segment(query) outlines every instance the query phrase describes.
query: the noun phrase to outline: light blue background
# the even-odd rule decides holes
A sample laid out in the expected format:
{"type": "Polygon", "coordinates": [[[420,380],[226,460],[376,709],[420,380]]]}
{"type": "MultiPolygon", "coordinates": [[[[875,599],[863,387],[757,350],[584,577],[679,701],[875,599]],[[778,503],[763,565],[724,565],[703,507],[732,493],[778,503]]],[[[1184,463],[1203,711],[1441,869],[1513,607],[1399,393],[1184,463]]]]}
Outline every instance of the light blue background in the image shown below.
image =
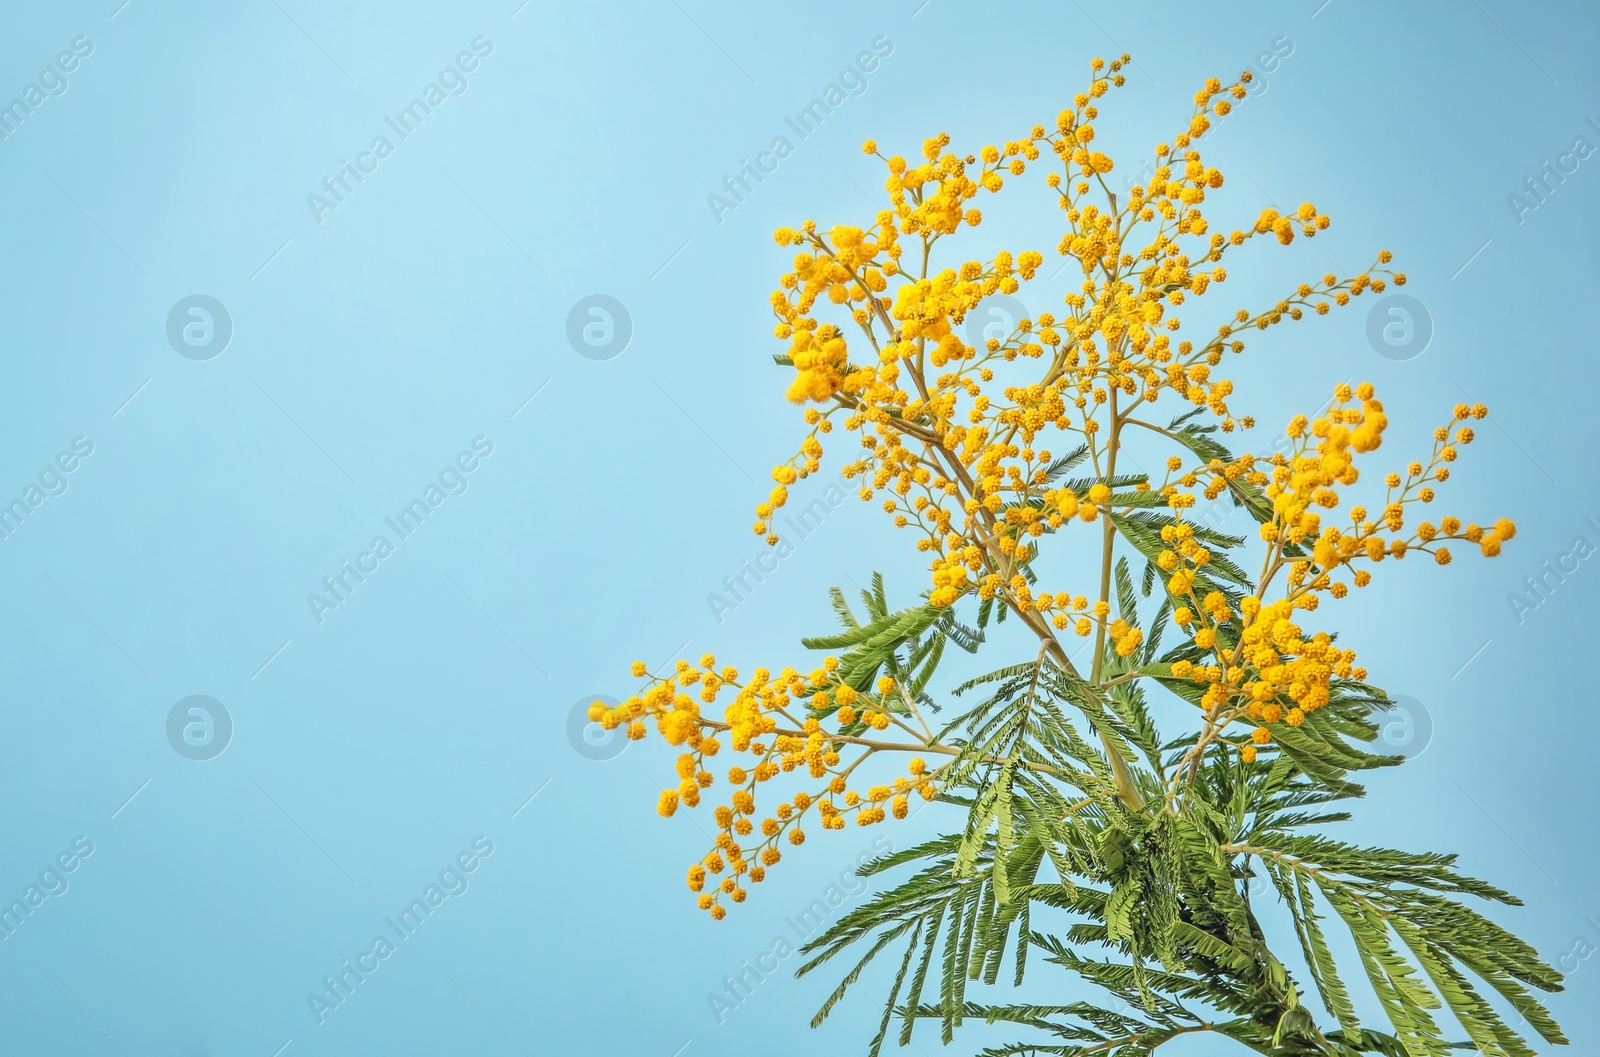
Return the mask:
{"type": "MultiPolygon", "coordinates": [[[[1329,612],[1380,683],[1419,702],[1434,733],[1420,761],[1377,778],[1360,812],[1364,840],[1461,852],[1464,867],[1522,894],[1529,907],[1499,914],[1554,961],[1597,930],[1592,613],[1600,562],[1588,560],[1519,624],[1506,597],[1581,534],[1600,545],[1593,402],[1600,158],[1591,158],[1520,224],[1506,197],[1600,119],[1596,8],[1585,3],[1243,3],[1188,10],[1153,3],[753,5],[694,0],[625,4],[127,3],[105,0],[8,11],[0,44],[0,102],[84,34],[94,54],[0,146],[3,215],[0,499],[17,495],[80,434],[95,451],[1,548],[0,899],[11,901],[79,834],[97,850],[0,950],[0,1049],[17,1054],[688,1054],[859,1052],[876,1025],[882,976],[869,975],[820,1033],[804,1026],[835,978],[770,978],[719,1026],[706,1001],[880,835],[901,847],[951,821],[935,809],[902,826],[819,835],[719,926],[695,911],[681,878],[706,841],[695,820],[653,814],[671,759],[657,740],[595,762],[569,743],[566,718],[579,698],[627,691],[626,664],[710,649],[739,665],[802,663],[796,639],[831,626],[824,587],[883,571],[902,605],[925,582],[914,553],[861,503],[843,506],[719,626],[705,596],[760,551],[749,512],[801,430],[782,400],[766,297],[786,257],[767,237],[777,224],[865,222],[884,199],[862,138],[910,154],[939,129],[966,150],[1022,135],[1081,90],[1089,57],[1131,50],[1138,64],[1099,125],[1118,158],[1134,158],[1181,125],[1200,80],[1234,75],[1284,36],[1294,47],[1206,148],[1230,180],[1209,206],[1217,227],[1308,199],[1335,218],[1324,238],[1231,260],[1228,304],[1269,302],[1302,277],[1364,268],[1378,246],[1392,247],[1436,329],[1423,356],[1395,363],[1367,344],[1367,303],[1270,334],[1229,372],[1266,433],[1346,379],[1379,385],[1398,463],[1460,399],[1493,406],[1440,504],[1468,518],[1516,517],[1522,531],[1498,561],[1383,567],[1376,588],[1329,612]],[[319,1027],[304,999],[481,834],[495,845],[470,882],[319,1027]],[[479,435],[495,452],[321,625],[305,598],[479,435]],[[494,52],[344,203],[317,222],[306,200],[479,34],[494,52]],[[236,726],[226,753],[194,763],[167,743],[167,712],[191,693],[223,701],[236,726]],[[235,333],[219,358],[181,358],[164,336],[172,305],[197,292],[226,304],[235,333]],[[625,303],[634,336],[616,359],[581,358],[565,337],[569,308],[596,292],[625,303]],[[880,34],[895,48],[854,96],[803,142],[783,125],[880,34]],[[795,154],[719,224],[705,197],[779,134],[795,154]]],[[[1059,233],[1050,194],[1035,179],[990,203],[975,247],[1052,248],[1059,233]]],[[[1600,960],[1580,966],[1554,1007],[1581,1054],[1600,1048],[1600,960]]],[[[1065,274],[1023,293],[1038,311],[1068,288],[1065,274]]],[[[1039,973],[1046,994],[1078,997],[1080,984],[1039,973]]],[[[1201,1039],[1174,1053],[1233,1053],[1201,1039]]]]}

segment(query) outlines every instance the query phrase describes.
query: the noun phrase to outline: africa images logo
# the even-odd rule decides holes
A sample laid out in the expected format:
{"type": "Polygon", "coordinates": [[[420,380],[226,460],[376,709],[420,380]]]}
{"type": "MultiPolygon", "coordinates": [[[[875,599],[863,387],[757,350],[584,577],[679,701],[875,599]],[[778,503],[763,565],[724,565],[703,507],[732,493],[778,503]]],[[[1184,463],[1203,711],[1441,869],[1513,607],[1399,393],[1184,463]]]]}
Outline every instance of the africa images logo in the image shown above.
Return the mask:
{"type": "Polygon", "coordinates": [[[78,71],[81,60],[93,54],[96,45],[86,36],[80,34],[70,42],[69,49],[59,53],[52,64],[45,67],[38,75],[36,81],[24,85],[19,94],[7,103],[0,103],[0,140],[8,139],[20,129],[21,125],[51,98],[64,95],[71,86],[67,76],[78,71]]]}
{"type": "MultiPolygon", "coordinates": [[[[436,81],[426,84],[420,94],[392,116],[385,115],[384,120],[400,141],[407,140],[448,97],[465,95],[469,87],[467,75],[477,70],[481,60],[494,52],[494,43],[482,34],[471,40],[470,50],[463,50],[438,75],[436,81]]],[[[385,134],[372,138],[369,149],[357,153],[354,163],[342,158],[333,175],[323,178],[322,193],[312,192],[305,197],[316,223],[323,223],[326,214],[337,209],[397,148],[385,134]]]]}
{"type": "Polygon", "coordinates": [[[470,878],[495,851],[495,845],[487,836],[479,835],[472,840],[470,848],[458,852],[437,875],[436,881],[428,882],[420,894],[401,907],[399,911],[383,919],[395,939],[380,932],[352,959],[341,959],[340,968],[322,979],[323,992],[310,991],[305,997],[309,1010],[319,1027],[325,1022],[329,1013],[340,1008],[355,995],[358,987],[378,972],[400,948],[399,944],[411,939],[447,901],[461,897],[471,888],[470,878]]]}
{"type": "MultiPolygon", "coordinates": [[[[877,70],[881,61],[894,53],[895,45],[887,36],[879,35],[871,41],[870,50],[863,50],[838,75],[837,79],[826,84],[817,97],[795,114],[783,118],[788,130],[792,130],[801,141],[817,131],[830,115],[851,97],[865,94],[870,86],[867,75],[877,70]]],[[[796,148],[786,134],[774,136],[768,149],[757,153],[755,163],[743,158],[735,174],[724,178],[721,189],[707,194],[706,201],[717,224],[723,223],[725,216],[743,204],[764,180],[764,176],[775,173],[782,162],[791,156],[796,148]]]]}
{"type": "Polygon", "coordinates": [[[396,552],[398,544],[417,532],[432,513],[444,504],[448,497],[464,495],[470,487],[470,476],[494,451],[494,443],[483,434],[472,439],[471,451],[463,450],[439,472],[436,483],[430,480],[420,495],[401,508],[396,515],[383,519],[397,539],[393,542],[384,534],[374,536],[368,549],[356,554],[354,564],[348,559],[341,559],[339,570],[323,579],[324,593],[308,592],[306,599],[311,615],[320,626],[325,620],[324,614],[336,610],[351,598],[356,589],[381,568],[381,563],[396,552]]]}

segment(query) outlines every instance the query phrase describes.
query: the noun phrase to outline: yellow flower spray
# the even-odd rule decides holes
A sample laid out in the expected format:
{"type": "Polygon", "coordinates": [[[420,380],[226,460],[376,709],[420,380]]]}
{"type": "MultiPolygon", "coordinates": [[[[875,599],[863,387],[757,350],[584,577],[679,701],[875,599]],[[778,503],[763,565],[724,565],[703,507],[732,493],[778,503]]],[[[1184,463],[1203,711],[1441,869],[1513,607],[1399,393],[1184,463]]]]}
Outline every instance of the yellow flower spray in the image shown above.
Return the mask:
{"type": "MultiPolygon", "coordinates": [[[[809,428],[793,458],[773,470],[774,489],[756,508],[755,532],[777,543],[768,526],[794,482],[820,470],[824,439],[839,425],[860,438],[844,473],[930,556],[930,605],[949,608],[970,594],[1003,605],[1037,634],[1044,649],[1071,670],[1057,632],[1096,639],[1090,687],[1099,685],[1105,644],[1125,658],[1139,648],[1144,633],[1111,615],[1112,551],[1118,515],[1163,506],[1174,514],[1157,557],[1176,624],[1205,657],[1172,663],[1169,679],[1193,681],[1203,729],[1189,756],[1188,776],[1219,739],[1253,762],[1281,723],[1296,727],[1329,699],[1329,680],[1366,678],[1328,633],[1303,631],[1295,618],[1372,581],[1371,565],[1419,551],[1448,564],[1447,541],[1469,541],[1491,558],[1516,531],[1504,518],[1487,530],[1451,517],[1414,522],[1410,507],[1428,504],[1486,408],[1459,404],[1436,434],[1430,458],[1387,476],[1383,508],[1334,514],[1360,476],[1357,461],[1380,447],[1389,422],[1370,384],[1339,386],[1323,416],[1290,420],[1288,452],[1200,460],[1190,446],[1167,461],[1163,479],[1119,479],[1118,460],[1128,429],[1184,440],[1141,415],[1164,398],[1213,417],[1224,434],[1255,424],[1229,407],[1236,386],[1216,369],[1255,332],[1406,282],[1381,251],[1372,269],[1350,277],[1324,275],[1262,311],[1232,311],[1213,333],[1185,339],[1179,308],[1207,308],[1227,279],[1224,255],[1264,236],[1282,247],[1326,229],[1331,221],[1308,202],[1288,216],[1267,208],[1246,228],[1213,232],[1202,206],[1225,177],[1204,163],[1197,145],[1250,81],[1205,83],[1185,130],[1155,147],[1155,174],[1121,203],[1103,179],[1115,162],[1093,146],[1099,99],[1124,82],[1125,57],[1092,63],[1093,81],[1053,123],[1016,140],[961,156],[944,133],[924,141],[918,163],[862,145],[886,163],[889,204],[868,227],[801,225],[774,235],[797,252],[770,299],[793,378],[786,392],[809,428]],[[1068,227],[1053,250],[1077,265],[1083,281],[1058,311],[1019,321],[1013,334],[975,347],[962,340],[961,323],[987,296],[1014,293],[1042,267],[1044,255],[1031,249],[934,269],[935,245],[983,221],[973,199],[1000,191],[1048,152],[1056,163],[1045,178],[1068,227]],[[1267,549],[1253,590],[1233,605],[1203,575],[1213,554],[1183,514],[1232,490],[1261,497],[1271,508],[1259,531],[1267,549]],[[1098,585],[1039,591],[1034,572],[1042,537],[1078,538],[1104,552],[1098,585]],[[1080,491],[1056,483],[1049,467],[1063,448],[1084,447],[1096,481],[1080,491]]],[[[687,875],[701,907],[718,919],[779,861],[783,844],[802,844],[806,817],[825,830],[906,817],[909,797],[934,798],[945,770],[922,759],[957,752],[933,739],[918,702],[888,678],[862,690],[841,679],[834,656],[812,671],[756,669],[747,679],[709,655],[657,675],[634,663],[646,688],[614,709],[596,703],[590,718],[642,740],[651,728],[678,747],[677,785],[660,793],[660,814],[698,807],[719,776],[713,760],[726,746],[741,759],[724,772],[730,792],[714,809],[717,843],[687,875]],[[851,774],[870,755],[907,753],[906,773],[889,784],[852,789],[851,774]],[[796,770],[811,780],[764,809],[768,783],[796,770]]],[[[1124,773],[1118,791],[1137,806],[1144,800],[1124,773]]],[[[1169,800],[1183,795],[1183,770],[1165,790],[1169,800]]]]}

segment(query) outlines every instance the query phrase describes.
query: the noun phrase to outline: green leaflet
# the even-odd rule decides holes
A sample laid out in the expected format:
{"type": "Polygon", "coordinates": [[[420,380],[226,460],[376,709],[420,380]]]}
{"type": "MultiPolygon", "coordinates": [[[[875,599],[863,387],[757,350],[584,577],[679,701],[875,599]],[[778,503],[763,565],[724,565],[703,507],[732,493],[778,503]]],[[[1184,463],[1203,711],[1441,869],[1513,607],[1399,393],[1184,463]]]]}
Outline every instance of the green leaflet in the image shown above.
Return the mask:
{"type": "MultiPolygon", "coordinates": [[[[1561,977],[1528,945],[1459,900],[1517,901],[1508,892],[1457,871],[1454,856],[1355,846],[1325,832],[1349,817],[1336,803],[1364,793],[1348,776],[1403,762],[1368,750],[1389,699],[1370,685],[1336,680],[1328,704],[1297,727],[1273,723],[1274,741],[1251,767],[1218,750],[1203,757],[1179,811],[1168,813],[1161,793],[1194,742],[1194,734],[1163,742],[1147,694],[1156,686],[1185,697],[1197,684],[1171,678],[1171,665],[1191,644],[1157,657],[1158,622],[1139,651],[1125,659],[1106,649],[1098,691],[1045,655],[969,678],[954,690],[963,703],[934,735],[954,748],[940,801],[965,811],[960,829],[869,861],[860,871],[888,885],[806,944],[803,975],[862,943],[864,950],[816,1014],[823,1021],[875,958],[894,952],[892,986],[868,1053],[877,1057],[897,1018],[899,1043],[911,1043],[919,1021],[933,1021],[947,1043],[968,1018],[1012,1026],[1034,1037],[982,1051],[989,1054],[1149,1055],[1180,1036],[1206,1031],[1270,1057],[1443,1057],[1468,1046],[1492,1057],[1530,1057],[1531,1051],[1468,976],[1489,985],[1549,1042],[1566,1041],[1532,991],[1561,989],[1561,977]],[[1009,963],[1013,985],[1038,972],[1071,974],[1068,993],[1086,1000],[1047,1006],[983,1001],[1009,963]],[[1273,898],[1281,901],[1310,982],[1301,983],[1275,955],[1256,908],[1273,898]],[[1099,734],[1132,770],[1149,803],[1137,813],[1120,801],[1099,734]],[[1375,996],[1388,1031],[1359,1023],[1352,982],[1375,996]],[[1342,924],[1357,952],[1350,965],[1340,965],[1326,923],[1342,924]],[[1445,1010],[1469,1040],[1448,1038],[1435,1011],[1445,1010]],[[1248,890],[1256,874],[1271,881],[1266,889],[1248,890]]],[[[953,607],[891,609],[881,577],[874,576],[860,621],[838,590],[831,597],[843,631],[805,644],[843,652],[841,668],[852,685],[865,686],[887,670],[920,702],[927,697],[950,643],[976,651],[989,618],[980,604],[976,628],[959,623],[953,607]]],[[[1148,601],[1125,559],[1113,569],[1118,616],[1140,627],[1142,605],[1156,606],[1156,621],[1171,622],[1164,590],[1148,601]]],[[[1159,511],[1127,514],[1133,535],[1159,531],[1159,511]]],[[[1234,591],[1218,562],[1219,590],[1234,591]]]]}

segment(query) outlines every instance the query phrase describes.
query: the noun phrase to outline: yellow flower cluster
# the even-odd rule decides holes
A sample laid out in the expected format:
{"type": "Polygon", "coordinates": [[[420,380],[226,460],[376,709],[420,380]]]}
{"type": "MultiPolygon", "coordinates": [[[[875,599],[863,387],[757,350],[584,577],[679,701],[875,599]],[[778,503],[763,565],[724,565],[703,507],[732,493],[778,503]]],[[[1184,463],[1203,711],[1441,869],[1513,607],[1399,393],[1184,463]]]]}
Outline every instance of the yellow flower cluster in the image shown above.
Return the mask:
{"type": "Polygon", "coordinates": [[[688,872],[688,884],[702,907],[718,920],[726,914],[721,897],[737,903],[746,899],[745,883],[760,883],[780,858],[782,841],[799,846],[806,837],[799,823],[811,811],[822,829],[842,829],[850,817],[862,826],[908,817],[910,796],[933,799],[940,770],[929,771],[920,756],[910,759],[906,773],[886,783],[853,788],[849,779],[864,755],[847,764],[840,757],[845,748],[916,750],[927,745],[926,732],[909,731],[918,741],[886,744],[871,735],[905,723],[895,715],[900,688],[891,677],[881,678],[871,692],[863,693],[838,678],[839,661],[831,656],[808,675],[787,667],[775,674],[759,667],[744,682],[734,667],[715,668],[715,656],[706,654],[697,665],[680,658],[670,676],[651,676],[642,661],[633,662],[632,673],[649,681],[644,690],[613,708],[599,701],[591,705],[588,717],[608,730],[623,727],[631,740],[645,739],[651,722],[667,743],[687,749],[676,760],[677,786],[661,791],[656,808],[664,818],[701,805],[702,793],[718,780],[711,761],[726,745],[746,758],[727,768],[728,800],[711,811],[718,830],[712,850],[688,872]],[[757,810],[757,788],[775,777],[801,770],[818,784],[785,797],[770,809],[757,810]],[[704,713],[703,706],[715,705],[719,697],[727,697],[720,720],[704,713]]]}
{"type": "MultiPolygon", "coordinates": [[[[1420,550],[1447,564],[1446,541],[1467,540],[1491,558],[1516,531],[1507,519],[1485,529],[1450,517],[1410,525],[1413,505],[1428,504],[1486,409],[1462,404],[1437,432],[1431,457],[1388,475],[1382,509],[1350,506],[1348,520],[1331,516],[1360,476],[1356,461],[1381,447],[1389,421],[1371,386],[1340,386],[1324,414],[1289,422],[1287,453],[1197,458],[1197,436],[1253,429],[1254,418],[1234,413],[1235,384],[1217,369],[1259,332],[1406,283],[1384,250],[1366,272],[1301,284],[1268,308],[1212,310],[1205,330],[1190,338],[1182,315],[1212,307],[1228,277],[1223,258],[1253,239],[1284,247],[1328,229],[1330,219],[1309,202],[1286,214],[1270,208],[1231,232],[1214,230],[1204,208],[1225,177],[1204,161],[1198,145],[1252,79],[1206,81],[1182,130],[1154,147],[1152,175],[1121,198],[1104,179],[1117,163],[1096,147],[1099,100],[1124,83],[1127,56],[1092,62],[1090,84],[1052,122],[1006,143],[958,153],[945,133],[924,140],[918,161],[862,147],[884,163],[886,204],[868,226],[803,224],[773,234],[793,255],[770,299],[791,377],[787,399],[802,406],[807,431],[756,511],[755,533],[778,544],[771,522],[795,483],[817,471],[836,423],[855,436],[843,473],[899,527],[912,529],[930,565],[929,603],[946,608],[971,595],[1017,615],[1061,667],[1073,669],[1056,633],[1095,637],[1087,694],[1099,694],[1105,657],[1133,658],[1145,635],[1111,608],[1113,547],[1137,518],[1160,516],[1159,566],[1173,616],[1198,658],[1118,678],[1165,677],[1199,702],[1205,721],[1185,769],[1190,776],[1209,745],[1231,744],[1245,761],[1328,703],[1335,680],[1364,680],[1353,652],[1299,623],[1323,601],[1371,582],[1370,565],[1420,550]],[[1066,226],[1053,251],[1076,268],[1055,309],[1016,321],[1011,333],[969,344],[965,323],[987,297],[1016,294],[1044,268],[1044,254],[1027,248],[938,268],[933,262],[938,243],[984,220],[973,200],[1040,166],[1066,226]],[[1185,518],[1201,496],[1214,501],[1226,491],[1253,504],[1266,552],[1254,589],[1229,595],[1219,590],[1205,531],[1185,518]],[[1044,537],[1072,532],[1101,550],[1099,583],[1079,593],[1056,589],[1039,563],[1044,537]],[[1130,431],[1182,445],[1159,482],[1118,465],[1130,431]],[[1142,413],[1161,401],[1215,424],[1162,427],[1142,413]]],[[[727,744],[744,762],[725,771],[731,793],[715,809],[716,845],[687,875],[702,907],[718,918],[779,860],[781,841],[802,842],[801,820],[811,813],[824,830],[906,816],[910,795],[935,798],[947,769],[928,770],[923,755],[961,755],[933,737],[908,690],[889,681],[864,690],[846,683],[833,657],[814,671],[756,669],[746,681],[708,656],[659,677],[634,664],[647,686],[615,709],[596,704],[591,718],[642,739],[651,724],[680,754],[677,786],[660,793],[660,814],[696,807],[717,779],[711,760],[727,744]],[[851,787],[861,762],[886,751],[913,755],[907,771],[886,784],[851,787]],[[758,811],[757,786],[799,770],[805,787],[758,811]]],[[[1121,757],[1107,747],[1119,797],[1134,810],[1144,804],[1121,757]]]]}
{"type": "Polygon", "coordinates": [[[1208,474],[1214,484],[1239,479],[1262,488],[1274,515],[1259,531],[1269,548],[1257,593],[1243,597],[1237,616],[1217,590],[1198,598],[1195,582],[1211,556],[1184,523],[1163,530],[1163,540],[1173,546],[1159,555],[1158,566],[1172,573],[1166,589],[1179,604],[1173,618],[1216,663],[1176,662],[1172,676],[1202,683],[1206,688],[1200,702],[1210,724],[1221,727],[1238,718],[1259,724],[1239,751],[1248,763],[1273,737],[1268,725],[1282,721],[1294,727],[1327,702],[1332,678],[1365,680],[1366,670],[1354,666],[1355,651],[1335,648],[1326,632],[1306,638],[1292,617],[1295,610],[1316,611],[1322,594],[1341,599],[1349,592],[1343,574],[1358,588],[1371,583],[1371,571],[1355,565],[1402,559],[1412,551],[1431,553],[1440,566],[1452,560],[1444,541],[1465,540],[1478,544],[1483,555],[1492,558],[1515,533],[1513,521],[1501,519],[1488,531],[1453,517],[1421,522],[1408,533],[1406,507],[1435,500],[1432,484],[1446,481],[1459,448],[1474,440],[1474,431],[1462,422],[1487,416],[1485,405],[1456,405],[1450,425],[1436,429],[1431,459],[1386,476],[1386,502],[1375,520],[1365,506],[1352,506],[1348,527],[1322,524],[1323,515],[1341,504],[1339,489],[1359,482],[1356,457],[1378,449],[1388,422],[1372,385],[1339,385],[1326,414],[1313,420],[1297,415],[1285,430],[1294,447],[1263,462],[1250,454],[1231,463],[1203,466],[1182,478],[1191,486],[1208,474]],[[1271,603],[1264,598],[1278,569],[1287,569],[1285,597],[1271,603]]]}
{"type": "MultiPolygon", "coordinates": [[[[1073,595],[1028,593],[1030,548],[1022,541],[1060,530],[1073,520],[1091,525],[1112,500],[1117,447],[1108,437],[1132,407],[1170,393],[1219,417],[1224,431],[1254,422],[1230,415],[1233,382],[1212,373],[1224,354],[1244,349],[1243,334],[1387,288],[1383,271],[1299,286],[1293,296],[1258,314],[1241,310],[1205,342],[1173,341],[1182,324],[1173,310],[1226,280],[1221,261],[1229,249],[1268,233],[1282,245],[1327,228],[1330,220],[1307,202],[1290,216],[1268,209],[1246,230],[1211,233],[1201,206],[1224,175],[1203,163],[1196,143],[1250,83],[1248,72],[1232,85],[1207,81],[1185,130],[1155,148],[1156,169],[1148,186],[1135,186],[1121,207],[1102,179],[1115,163],[1094,148],[1097,100],[1122,82],[1125,57],[1092,64],[1093,80],[1049,129],[1036,125],[1026,137],[968,155],[952,152],[947,134],[925,140],[919,165],[899,156],[885,158],[889,204],[867,229],[841,225],[822,232],[813,221],[774,232],[778,243],[802,248],[770,298],[796,374],[787,395],[805,404],[810,432],[796,457],[772,471],[777,486],[757,510],[755,530],[776,545],[769,519],[788,500],[787,486],[816,470],[835,417],[861,436],[862,458],[844,467],[865,501],[884,493],[882,504],[897,526],[917,528],[919,548],[932,554],[932,602],[948,606],[970,591],[1049,617],[1056,628],[1116,635],[1101,616],[1071,615],[1085,608],[1073,595]],[[995,194],[1047,150],[1062,164],[1046,176],[1069,225],[1055,250],[1078,264],[1084,282],[1064,298],[1065,311],[1019,320],[1013,334],[974,347],[963,340],[961,324],[986,296],[1014,293],[1040,269],[1044,256],[1030,249],[934,271],[927,262],[936,241],[983,219],[968,203],[982,190],[995,194]],[[1082,439],[1100,479],[1081,493],[1051,481],[1052,452],[1037,442],[1048,429],[1082,439]],[[1019,360],[1041,365],[1029,383],[985,388],[1019,360]],[[823,322],[815,316],[819,304],[841,306],[849,321],[823,322]],[[853,324],[865,344],[854,359],[846,329],[853,324]],[[1111,208],[1088,200],[1098,188],[1111,208]]],[[[1175,493],[1174,507],[1193,501],[1175,493]]]]}

